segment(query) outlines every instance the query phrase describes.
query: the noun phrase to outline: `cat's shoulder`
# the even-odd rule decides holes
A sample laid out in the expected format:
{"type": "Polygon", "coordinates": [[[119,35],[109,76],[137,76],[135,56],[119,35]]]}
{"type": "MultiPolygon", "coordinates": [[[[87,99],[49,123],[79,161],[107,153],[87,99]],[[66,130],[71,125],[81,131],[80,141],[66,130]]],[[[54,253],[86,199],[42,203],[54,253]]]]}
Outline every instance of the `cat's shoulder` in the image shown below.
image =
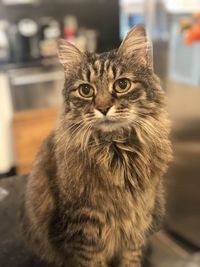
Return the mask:
{"type": "Polygon", "coordinates": [[[54,157],[54,153],[55,147],[54,142],[55,144],[54,137],[54,132],[52,131],[44,140],[40,146],[40,147],[36,155],[34,162],[33,161],[32,172],[36,171],[34,170],[36,169],[43,169],[47,167],[50,163],[54,157]]]}
{"type": "Polygon", "coordinates": [[[49,134],[44,140],[41,145],[39,150],[39,154],[48,153],[48,154],[53,152],[53,151],[55,147],[55,135],[54,131],[50,132],[49,134]]]}

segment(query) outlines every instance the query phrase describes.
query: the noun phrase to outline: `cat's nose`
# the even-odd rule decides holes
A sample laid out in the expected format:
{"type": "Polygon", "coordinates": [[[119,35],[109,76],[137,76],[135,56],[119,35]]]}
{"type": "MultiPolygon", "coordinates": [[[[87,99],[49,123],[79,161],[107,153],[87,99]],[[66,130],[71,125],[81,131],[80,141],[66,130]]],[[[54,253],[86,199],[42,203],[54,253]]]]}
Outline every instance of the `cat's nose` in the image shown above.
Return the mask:
{"type": "Polygon", "coordinates": [[[105,117],[106,115],[110,109],[112,107],[110,106],[108,107],[97,107],[97,111],[98,109],[105,117]]]}

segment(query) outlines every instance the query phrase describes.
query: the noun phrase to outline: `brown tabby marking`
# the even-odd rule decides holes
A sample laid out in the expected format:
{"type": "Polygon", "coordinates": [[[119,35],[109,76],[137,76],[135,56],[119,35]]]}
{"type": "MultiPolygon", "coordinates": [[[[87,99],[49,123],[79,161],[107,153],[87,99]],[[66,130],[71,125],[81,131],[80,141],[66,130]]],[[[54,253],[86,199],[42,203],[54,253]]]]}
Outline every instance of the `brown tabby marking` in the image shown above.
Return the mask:
{"type": "Polygon", "coordinates": [[[145,32],[143,26],[137,26],[130,31],[118,50],[100,54],[82,54],[76,47],[62,40],[59,45],[59,58],[64,67],[66,79],[63,92],[64,102],[64,109],[56,128],[44,143],[39,152],[28,181],[24,211],[23,228],[26,236],[35,252],[43,259],[58,266],[79,267],[136,267],[140,266],[142,251],[146,243],[147,237],[158,229],[164,210],[164,204],[162,176],[166,171],[168,163],[171,158],[171,150],[168,138],[169,130],[167,116],[164,110],[164,97],[159,80],[153,72],[149,55],[145,32]],[[120,93],[115,90],[115,86],[119,79],[126,80],[125,86],[130,84],[130,88],[120,93]],[[80,89],[83,84],[87,84],[86,90],[92,90],[92,97],[85,97],[80,94],[80,89]]]}

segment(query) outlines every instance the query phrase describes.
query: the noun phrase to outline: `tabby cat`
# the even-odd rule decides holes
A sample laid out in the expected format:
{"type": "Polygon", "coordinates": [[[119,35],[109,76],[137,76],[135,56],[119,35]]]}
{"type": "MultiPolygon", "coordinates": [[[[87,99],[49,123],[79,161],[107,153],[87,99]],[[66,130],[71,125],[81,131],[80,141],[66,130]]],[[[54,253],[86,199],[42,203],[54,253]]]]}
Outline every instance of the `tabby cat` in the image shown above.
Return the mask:
{"type": "Polygon", "coordinates": [[[169,125],[164,107],[164,96],[159,80],[153,71],[145,29],[142,25],[138,25],[130,31],[117,50],[99,54],[82,53],[73,44],[61,39],[58,44],[58,54],[65,71],[65,83],[63,91],[64,105],[58,124],[41,147],[28,179],[23,216],[23,229],[26,237],[37,255],[42,259],[57,266],[72,267],[141,267],[142,252],[149,235],[158,229],[164,210],[164,204],[162,176],[166,171],[171,155],[170,142],[168,138],[169,130],[169,125]]]}

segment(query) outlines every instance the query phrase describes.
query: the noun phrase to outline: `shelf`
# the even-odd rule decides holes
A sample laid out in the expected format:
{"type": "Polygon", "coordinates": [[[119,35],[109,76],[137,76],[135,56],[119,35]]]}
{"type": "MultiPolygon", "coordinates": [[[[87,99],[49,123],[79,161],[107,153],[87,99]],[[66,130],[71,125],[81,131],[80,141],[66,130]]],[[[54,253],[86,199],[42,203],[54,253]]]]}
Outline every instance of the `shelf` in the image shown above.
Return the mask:
{"type": "Polygon", "coordinates": [[[38,3],[38,0],[2,0],[2,3],[5,5],[20,5],[29,4],[33,4],[38,3]]]}

